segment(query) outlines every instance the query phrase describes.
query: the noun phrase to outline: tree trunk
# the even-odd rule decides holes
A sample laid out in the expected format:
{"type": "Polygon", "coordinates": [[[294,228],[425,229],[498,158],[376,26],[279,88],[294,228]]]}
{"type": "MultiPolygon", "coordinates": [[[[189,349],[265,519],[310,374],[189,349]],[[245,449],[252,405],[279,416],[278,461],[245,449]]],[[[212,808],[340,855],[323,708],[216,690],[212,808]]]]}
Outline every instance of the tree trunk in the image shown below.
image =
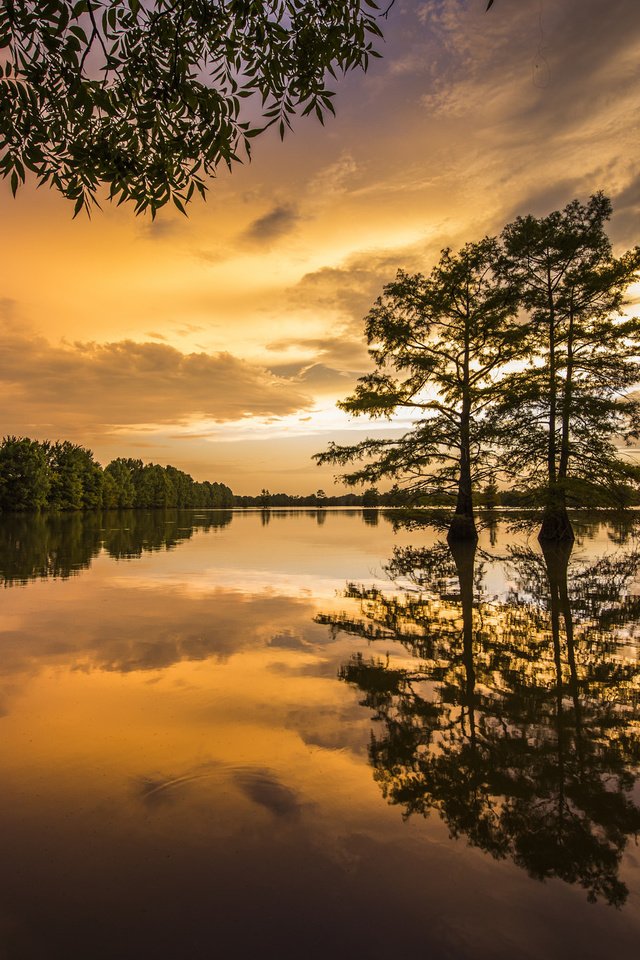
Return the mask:
{"type": "Polygon", "coordinates": [[[460,453],[458,493],[455,513],[451,521],[447,537],[448,541],[476,541],[478,537],[474,518],[471,471],[471,447],[470,436],[471,414],[470,368],[469,361],[469,325],[467,316],[467,323],[465,333],[465,353],[463,365],[463,372],[462,389],[463,393],[460,420],[460,453]]]}
{"type": "MultiPolygon", "coordinates": [[[[575,538],[567,510],[564,486],[556,466],[557,445],[556,438],[557,412],[557,385],[556,381],[557,367],[555,326],[556,316],[550,274],[548,274],[549,338],[549,393],[548,482],[546,503],[538,539],[540,542],[561,541],[573,542],[575,538]]],[[[565,472],[568,459],[568,418],[570,397],[565,392],[563,408],[562,434],[565,472]]],[[[566,384],[566,389],[570,389],[570,384],[566,384]]]]}
{"type": "Polygon", "coordinates": [[[563,487],[556,486],[548,491],[548,497],[543,516],[538,539],[541,543],[555,541],[573,542],[575,537],[566,506],[563,487]]]}

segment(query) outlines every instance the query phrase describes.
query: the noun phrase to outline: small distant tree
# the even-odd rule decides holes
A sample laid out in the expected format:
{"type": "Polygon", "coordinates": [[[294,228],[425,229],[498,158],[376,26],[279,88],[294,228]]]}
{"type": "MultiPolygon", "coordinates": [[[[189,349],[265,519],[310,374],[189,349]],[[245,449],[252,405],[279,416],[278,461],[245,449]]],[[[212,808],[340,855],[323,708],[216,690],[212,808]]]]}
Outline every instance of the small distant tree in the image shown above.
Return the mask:
{"type": "Polygon", "coordinates": [[[268,509],[271,504],[271,495],[268,489],[263,488],[258,498],[259,504],[263,509],[268,509]]]}
{"type": "Polygon", "coordinates": [[[600,192],[583,205],[577,200],[543,218],[520,217],[504,229],[501,269],[516,291],[529,315],[524,352],[530,363],[507,380],[501,413],[505,429],[505,464],[514,474],[543,489],[545,509],[540,539],[574,538],[566,507],[574,498],[588,501],[590,489],[600,503],[605,492],[615,500],[617,490],[628,490],[629,481],[637,481],[638,469],[620,458],[615,439],[636,437],[640,428],[640,405],[628,393],[640,379],[640,320],[620,317],[626,287],[639,276],[640,247],[615,260],[604,226],[611,214],[611,201],[600,192]]]}
{"type": "Polygon", "coordinates": [[[482,501],[484,506],[490,509],[494,509],[498,503],[498,495],[499,493],[495,475],[490,474],[482,492],[482,501]]]}
{"type": "Polygon", "coordinates": [[[139,464],[141,472],[142,466],[142,461],[131,461],[121,458],[117,458],[109,463],[105,469],[105,475],[106,487],[105,494],[108,498],[107,502],[110,507],[130,508],[134,506],[135,496],[134,471],[131,467],[131,463],[139,464]]]}
{"type": "Polygon", "coordinates": [[[398,411],[406,411],[417,418],[413,426],[399,438],[367,439],[350,447],[333,444],[314,458],[320,463],[346,464],[365,460],[361,467],[340,477],[347,485],[368,484],[389,476],[410,490],[431,493],[449,492],[457,499],[449,534],[453,539],[477,538],[474,516],[474,487],[494,469],[491,448],[496,431],[495,419],[488,414],[497,401],[501,367],[517,353],[520,336],[513,290],[498,279],[494,270],[499,250],[495,239],[486,238],[480,242],[467,244],[457,254],[445,249],[429,277],[399,272],[394,282],[388,284],[366,319],[366,333],[376,371],[360,378],[354,394],[338,405],[350,414],[390,418],[398,411]]]}

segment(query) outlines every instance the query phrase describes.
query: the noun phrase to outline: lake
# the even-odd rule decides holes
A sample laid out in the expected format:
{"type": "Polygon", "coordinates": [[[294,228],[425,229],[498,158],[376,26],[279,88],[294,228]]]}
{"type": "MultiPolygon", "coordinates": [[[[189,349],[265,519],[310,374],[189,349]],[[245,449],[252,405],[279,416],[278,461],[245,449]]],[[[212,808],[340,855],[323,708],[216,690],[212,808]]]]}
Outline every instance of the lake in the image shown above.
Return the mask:
{"type": "Polygon", "coordinates": [[[439,526],[377,510],[193,511],[2,517],[0,524],[0,752],[2,760],[0,950],[2,960],[107,960],[232,957],[500,960],[635,959],[640,941],[640,865],[635,835],[640,831],[640,530],[635,517],[581,516],[573,549],[540,550],[534,529],[519,517],[489,518],[476,549],[448,550],[439,526]]]}

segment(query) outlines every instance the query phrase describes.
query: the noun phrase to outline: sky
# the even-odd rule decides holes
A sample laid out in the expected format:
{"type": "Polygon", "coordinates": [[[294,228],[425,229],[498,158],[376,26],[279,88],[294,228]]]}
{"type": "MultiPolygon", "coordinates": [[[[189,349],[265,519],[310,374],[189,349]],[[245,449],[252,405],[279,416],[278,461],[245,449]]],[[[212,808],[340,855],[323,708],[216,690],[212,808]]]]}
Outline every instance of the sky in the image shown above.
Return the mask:
{"type": "Polygon", "coordinates": [[[542,215],[602,189],[615,205],[610,234],[617,254],[640,241],[640,4],[631,0],[497,0],[487,14],[485,0],[396,0],[384,24],[383,58],[336,83],[336,117],[322,126],[313,118],[300,119],[282,143],[272,131],[253,142],[252,161],[211,181],[208,202],[193,201],[187,218],[165,207],[153,222],[123,205],[72,220],[73,206],[52,191],[25,186],[13,200],[7,183],[0,184],[0,433],[69,440],[90,447],[102,464],[120,455],[177,466],[194,477],[228,483],[235,493],[344,491],[331,466],[318,468],[310,457],[333,441],[351,442],[398,426],[347,417],[335,405],[371,367],[363,335],[363,317],[398,269],[428,273],[442,250],[495,233],[518,214],[542,215]]]}

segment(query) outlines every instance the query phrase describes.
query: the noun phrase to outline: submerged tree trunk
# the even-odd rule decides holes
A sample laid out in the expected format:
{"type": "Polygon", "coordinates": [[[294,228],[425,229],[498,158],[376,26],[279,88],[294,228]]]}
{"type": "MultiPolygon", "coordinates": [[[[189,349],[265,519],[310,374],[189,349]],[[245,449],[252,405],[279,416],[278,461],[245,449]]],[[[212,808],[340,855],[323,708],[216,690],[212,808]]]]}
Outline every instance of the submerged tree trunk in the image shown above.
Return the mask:
{"type": "Polygon", "coordinates": [[[538,537],[539,542],[563,541],[568,542],[573,542],[575,537],[566,505],[564,489],[557,484],[549,489],[540,531],[538,537]]]}

